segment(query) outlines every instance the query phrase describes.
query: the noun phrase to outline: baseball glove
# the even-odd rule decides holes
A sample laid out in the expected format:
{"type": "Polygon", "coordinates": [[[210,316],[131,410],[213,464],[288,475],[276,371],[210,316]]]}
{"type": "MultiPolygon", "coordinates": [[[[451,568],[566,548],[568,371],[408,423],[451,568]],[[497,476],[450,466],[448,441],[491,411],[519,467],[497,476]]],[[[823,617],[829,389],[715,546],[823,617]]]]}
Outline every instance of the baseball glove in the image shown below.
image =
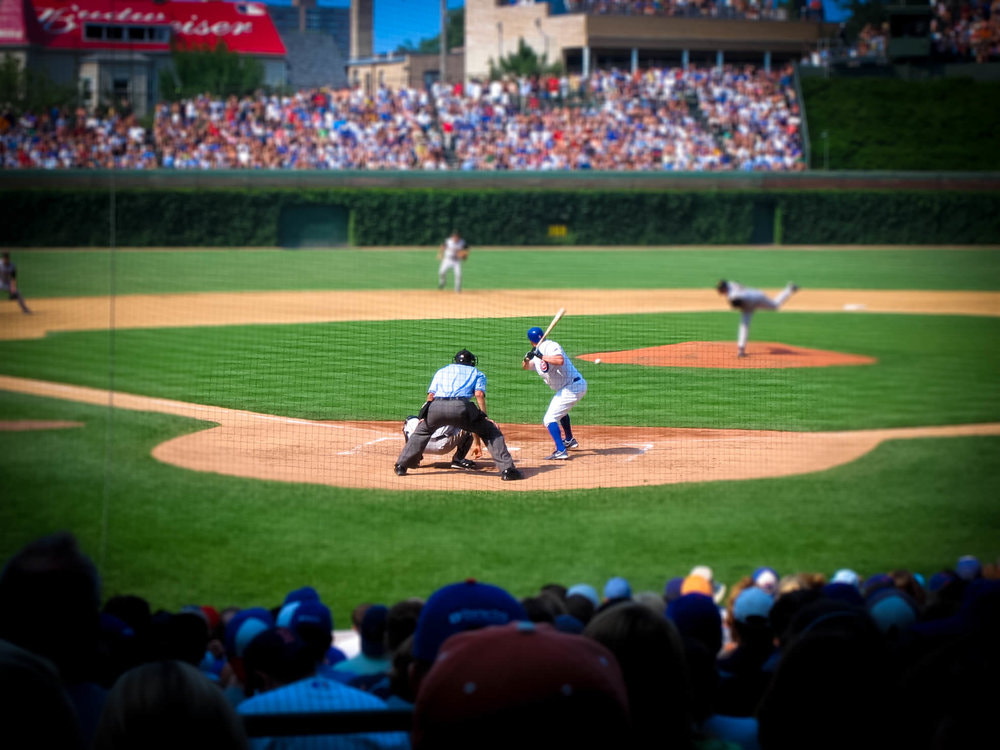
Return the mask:
{"type": "Polygon", "coordinates": [[[470,251],[469,247],[467,246],[458,252],[457,257],[461,260],[465,260],[469,257],[470,251]]]}

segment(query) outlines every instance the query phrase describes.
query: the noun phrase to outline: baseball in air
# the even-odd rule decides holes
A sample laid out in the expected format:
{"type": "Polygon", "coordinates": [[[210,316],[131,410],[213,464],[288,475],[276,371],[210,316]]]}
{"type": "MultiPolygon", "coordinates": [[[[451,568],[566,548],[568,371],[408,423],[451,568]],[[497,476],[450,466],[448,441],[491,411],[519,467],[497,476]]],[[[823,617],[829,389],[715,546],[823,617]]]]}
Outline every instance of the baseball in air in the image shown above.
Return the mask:
{"type": "Polygon", "coordinates": [[[601,363],[601,359],[599,358],[597,358],[594,360],[595,364],[599,364],[601,363]]]}

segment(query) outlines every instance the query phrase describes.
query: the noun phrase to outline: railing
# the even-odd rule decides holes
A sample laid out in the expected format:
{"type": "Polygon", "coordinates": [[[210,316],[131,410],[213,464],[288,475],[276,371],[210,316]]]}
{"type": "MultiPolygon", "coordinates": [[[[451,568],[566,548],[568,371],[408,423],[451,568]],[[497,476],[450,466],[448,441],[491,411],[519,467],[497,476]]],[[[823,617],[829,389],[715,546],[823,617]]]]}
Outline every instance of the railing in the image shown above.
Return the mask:
{"type": "Polygon", "coordinates": [[[413,715],[411,709],[386,709],[378,710],[302,713],[246,715],[242,717],[245,729],[250,737],[306,736],[316,735],[393,732],[410,732],[413,715]]]}

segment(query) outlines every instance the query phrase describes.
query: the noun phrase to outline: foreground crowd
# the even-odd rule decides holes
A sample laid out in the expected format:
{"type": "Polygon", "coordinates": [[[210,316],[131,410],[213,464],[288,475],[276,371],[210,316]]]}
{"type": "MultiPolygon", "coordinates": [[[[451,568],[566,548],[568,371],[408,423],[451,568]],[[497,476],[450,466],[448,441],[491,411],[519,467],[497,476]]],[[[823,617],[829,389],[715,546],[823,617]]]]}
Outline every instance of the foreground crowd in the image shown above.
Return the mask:
{"type": "Polygon", "coordinates": [[[357,605],[351,619],[361,647],[350,656],[336,647],[330,610],[310,585],[290,591],[275,607],[215,608],[191,605],[176,612],[154,611],[138,596],[114,596],[101,604],[99,575],[71,535],[60,533],[34,541],[9,560],[0,575],[0,683],[3,687],[4,737],[11,747],[177,748],[189,744],[217,748],[631,747],[714,748],[972,747],[992,734],[992,684],[998,668],[996,633],[1000,623],[1000,573],[969,556],[926,579],[902,569],[863,578],[852,570],[784,575],[763,566],[727,587],[703,564],[667,581],[662,591],[633,591],[627,579],[614,576],[599,591],[591,584],[547,585],[520,600],[496,585],[468,580],[390,605],[357,605]],[[305,726],[302,714],[368,722],[338,734],[305,726]],[[252,729],[254,720],[294,713],[292,734],[276,736],[252,729]]]}
{"type": "Polygon", "coordinates": [[[260,95],[222,99],[207,96],[157,106],[151,132],[127,112],[108,111],[102,115],[60,111],[0,118],[0,164],[3,168],[413,170],[776,170],[804,170],[799,105],[795,97],[792,71],[769,72],[749,66],[718,69],[656,68],[635,73],[597,72],[585,80],[575,76],[513,79],[451,87],[437,86],[431,91],[380,89],[371,97],[359,89],[336,91],[324,89],[304,90],[290,96],[260,95]]]}

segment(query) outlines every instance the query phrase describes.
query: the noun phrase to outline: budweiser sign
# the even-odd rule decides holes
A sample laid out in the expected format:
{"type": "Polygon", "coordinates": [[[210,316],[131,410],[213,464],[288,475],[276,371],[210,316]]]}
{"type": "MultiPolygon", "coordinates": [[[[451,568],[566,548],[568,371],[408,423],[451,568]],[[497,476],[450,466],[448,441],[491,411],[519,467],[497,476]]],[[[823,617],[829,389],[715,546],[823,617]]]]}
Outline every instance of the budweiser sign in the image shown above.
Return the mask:
{"type": "MultiPolygon", "coordinates": [[[[91,24],[137,26],[169,26],[175,40],[191,46],[214,46],[220,39],[230,50],[242,53],[284,55],[286,51],[264,5],[258,3],[207,2],[170,2],[157,4],[141,0],[125,3],[108,0],[80,0],[68,3],[57,0],[35,0],[34,5],[37,17],[42,29],[49,37],[49,46],[81,48],[122,47],[135,44],[127,39],[96,39],[83,33],[84,27],[91,24]]],[[[166,48],[165,44],[145,44],[146,49],[166,48]]]]}

